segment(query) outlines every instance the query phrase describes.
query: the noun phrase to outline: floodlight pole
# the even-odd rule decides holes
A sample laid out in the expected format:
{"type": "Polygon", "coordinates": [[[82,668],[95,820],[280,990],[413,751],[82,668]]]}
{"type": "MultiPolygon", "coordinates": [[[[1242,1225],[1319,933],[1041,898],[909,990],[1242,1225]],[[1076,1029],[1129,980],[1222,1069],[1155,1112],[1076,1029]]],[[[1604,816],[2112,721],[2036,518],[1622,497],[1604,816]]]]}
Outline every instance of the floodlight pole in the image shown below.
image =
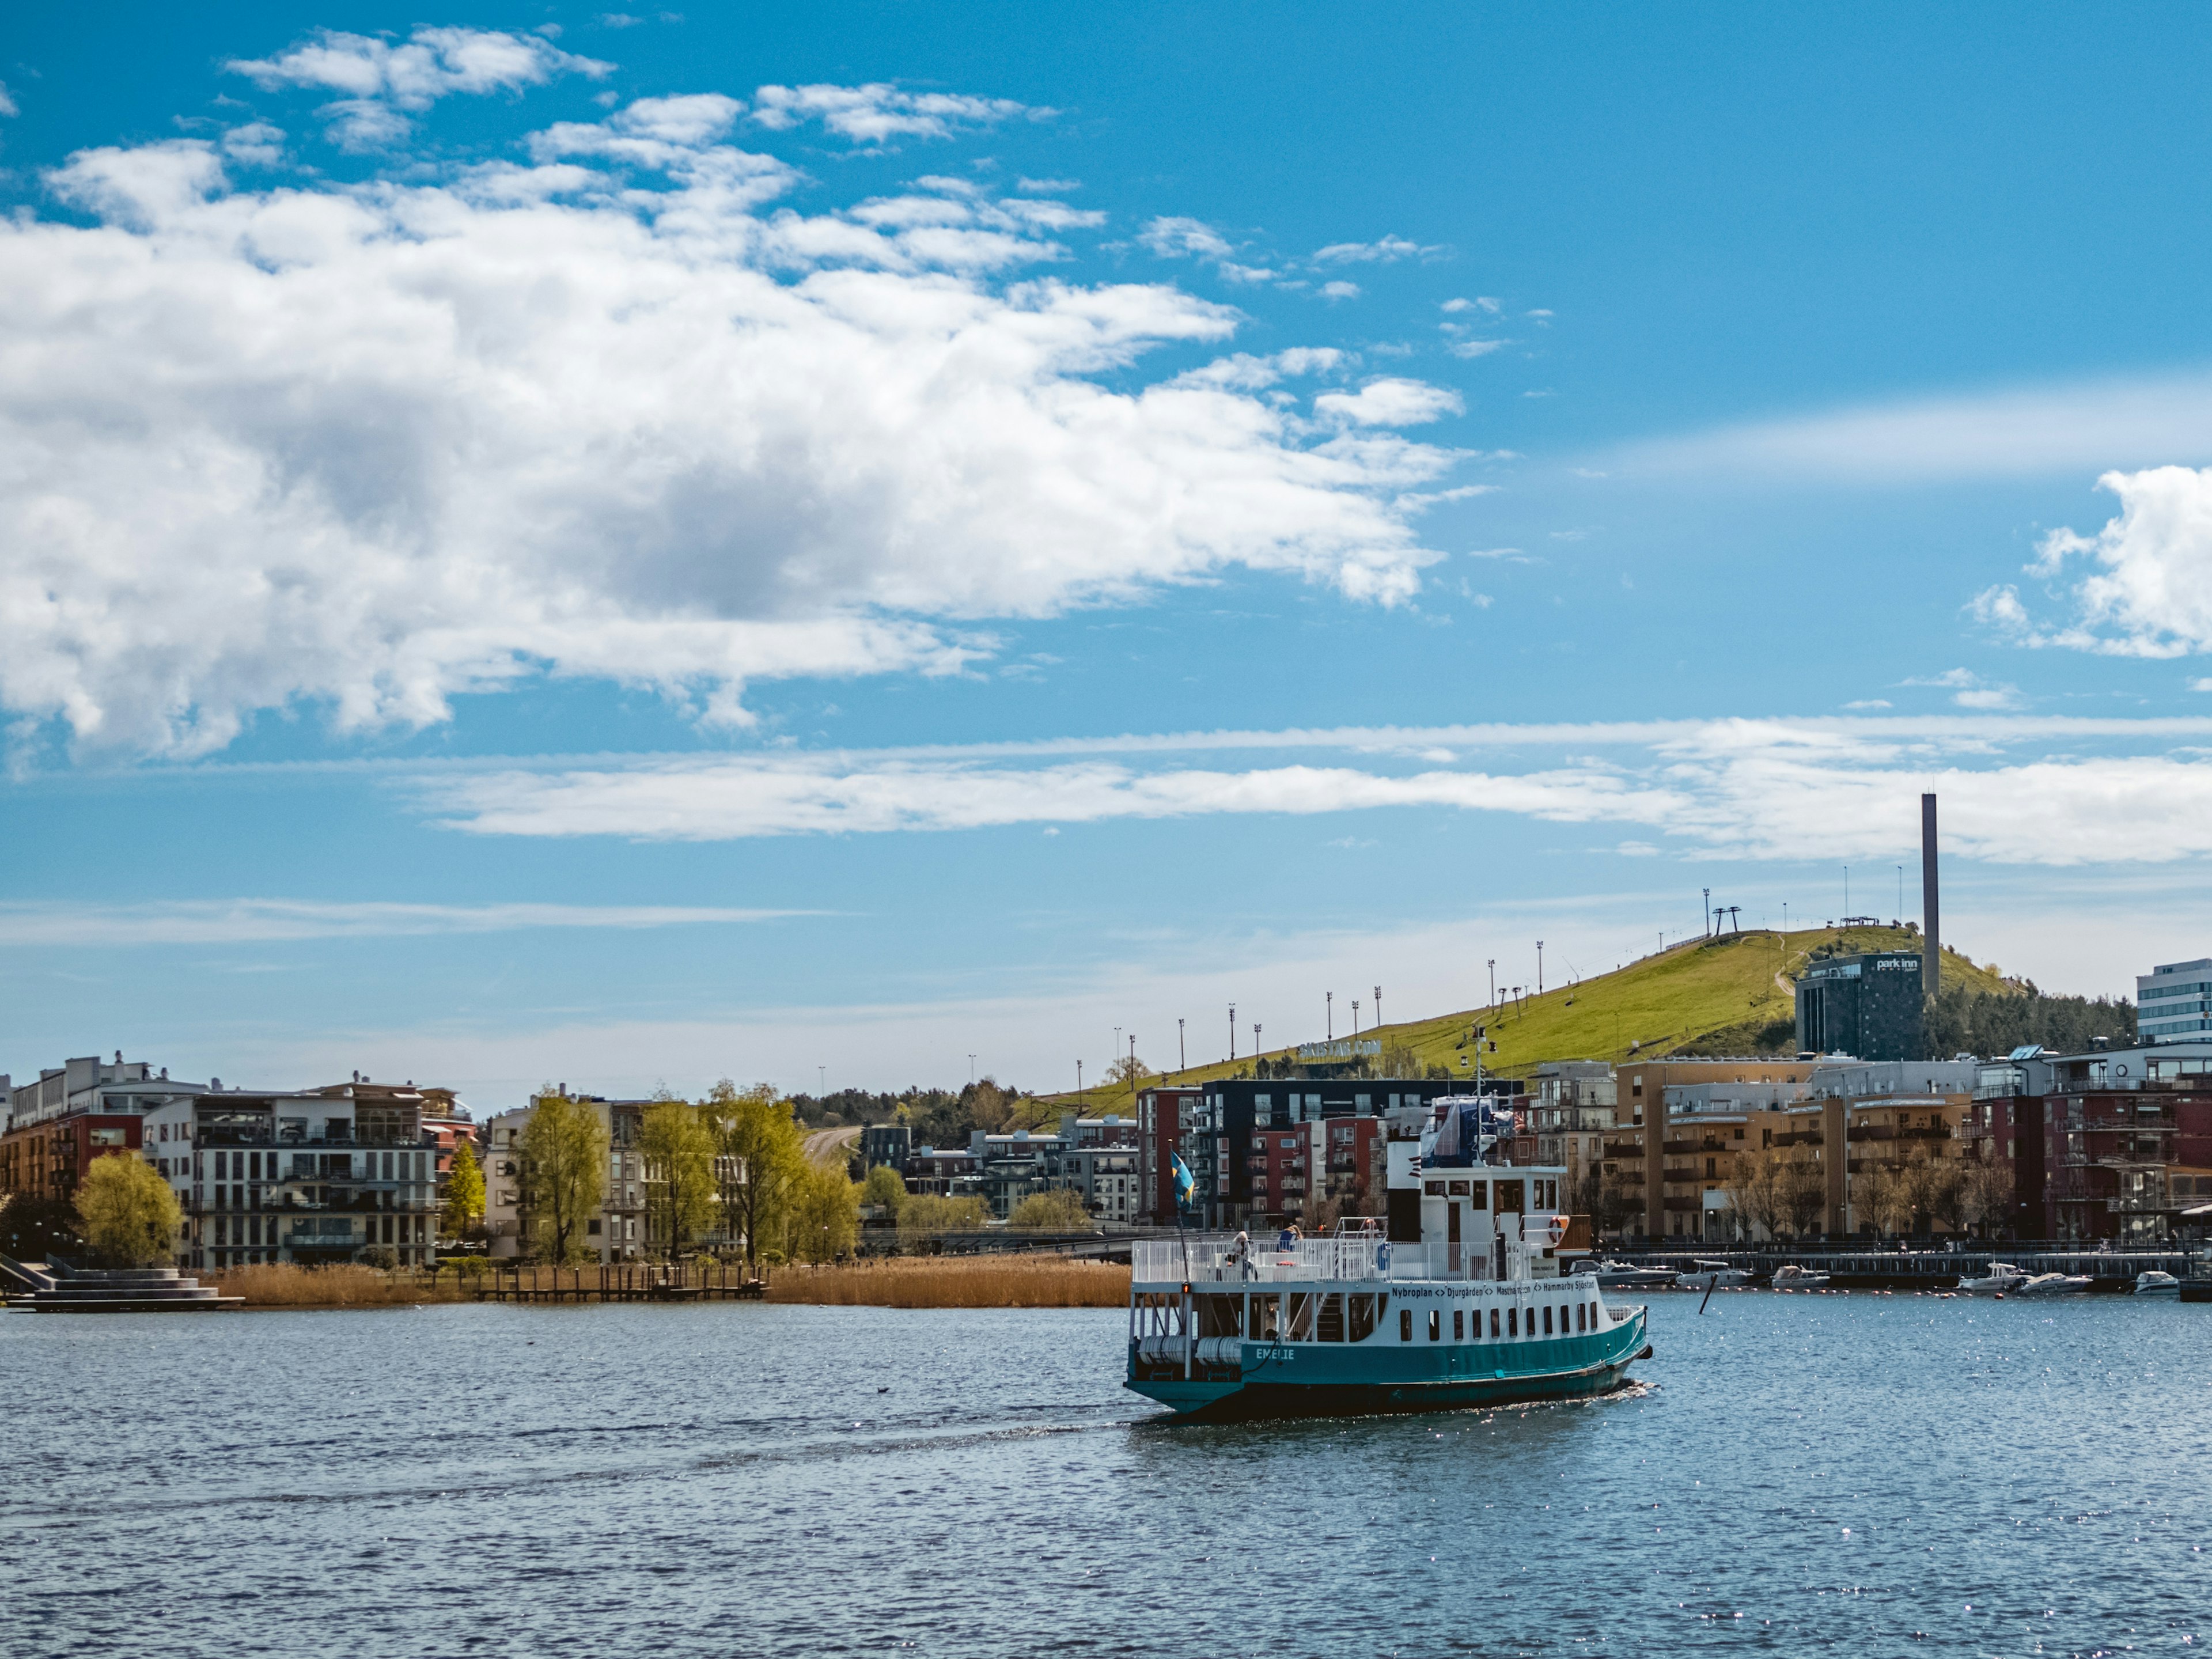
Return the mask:
{"type": "Polygon", "coordinates": [[[1178,1072],[1187,1068],[1187,1050],[1185,1042],[1185,1019],[1180,1016],[1177,1022],[1178,1027],[1178,1050],[1179,1062],[1178,1072]]]}
{"type": "Polygon", "coordinates": [[[1232,1063],[1235,1058],[1236,1006],[1233,1002],[1228,1005],[1230,1047],[1229,1059],[1232,1063]]]}

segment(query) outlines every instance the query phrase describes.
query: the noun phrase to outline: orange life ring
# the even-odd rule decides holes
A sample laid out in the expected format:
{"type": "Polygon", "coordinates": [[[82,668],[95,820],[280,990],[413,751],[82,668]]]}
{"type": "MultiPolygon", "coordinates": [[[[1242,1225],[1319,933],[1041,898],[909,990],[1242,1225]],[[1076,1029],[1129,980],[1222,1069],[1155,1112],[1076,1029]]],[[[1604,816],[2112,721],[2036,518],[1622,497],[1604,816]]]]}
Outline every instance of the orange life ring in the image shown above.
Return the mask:
{"type": "Polygon", "coordinates": [[[1556,1249],[1564,1242],[1570,1223],[1570,1217],[1556,1213],[1549,1216],[1547,1224],[1550,1244],[1556,1249]]]}

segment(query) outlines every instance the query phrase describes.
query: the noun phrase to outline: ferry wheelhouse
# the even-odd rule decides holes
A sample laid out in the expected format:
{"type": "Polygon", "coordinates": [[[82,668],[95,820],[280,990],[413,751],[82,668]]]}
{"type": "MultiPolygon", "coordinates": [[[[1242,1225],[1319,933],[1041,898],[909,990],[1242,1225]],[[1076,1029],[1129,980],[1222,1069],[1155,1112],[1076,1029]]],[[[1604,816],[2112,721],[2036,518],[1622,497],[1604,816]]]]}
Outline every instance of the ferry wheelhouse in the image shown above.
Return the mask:
{"type": "Polygon", "coordinates": [[[1559,1211],[1564,1167],[1513,1166],[1497,1157],[1504,1129],[1490,1097],[1449,1097],[1389,1115],[1388,1222],[1356,1222],[1336,1236],[1283,1241],[1206,1233],[1133,1244],[1127,1386],[1188,1415],[1338,1414],[1449,1408],[1598,1394],[1621,1386],[1633,1361],[1650,1355],[1644,1307],[1609,1305],[1594,1274],[1562,1273],[1570,1219],[1559,1211]]]}

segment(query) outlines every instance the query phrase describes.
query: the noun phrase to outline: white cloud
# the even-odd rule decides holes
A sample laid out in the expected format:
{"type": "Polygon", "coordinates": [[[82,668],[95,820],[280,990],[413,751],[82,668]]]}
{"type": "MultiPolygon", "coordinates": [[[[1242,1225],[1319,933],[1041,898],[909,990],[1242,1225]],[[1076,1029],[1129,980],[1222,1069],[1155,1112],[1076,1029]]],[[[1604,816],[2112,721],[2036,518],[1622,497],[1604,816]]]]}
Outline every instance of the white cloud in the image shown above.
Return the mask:
{"type": "Polygon", "coordinates": [[[1324,283],[1319,291],[1322,297],[1334,301],[1358,298],[1362,291],[1358,285],[1351,282],[1340,280],[1324,283]]]}
{"type": "Polygon", "coordinates": [[[1056,112],[1024,106],[1008,99],[932,93],[909,93],[885,82],[857,86],[818,84],[794,87],[764,85],[755,93],[751,118],[764,127],[781,131],[817,119],[830,131],[858,143],[879,147],[899,137],[945,139],[958,131],[987,126],[1021,117],[1042,121],[1056,112]]]}
{"type": "Polygon", "coordinates": [[[2119,497],[2122,511],[2091,538],[2062,528],[2044,538],[2031,573],[2051,580],[2063,577],[2070,561],[2081,556],[2097,568],[2074,584],[2069,595],[2075,617],[2055,629],[2038,626],[2010,584],[1978,594],[1971,608],[1979,619],[2026,645],[2064,647],[2112,655],[2165,659],[2212,650],[2212,471],[2164,465],[2133,473],[2106,472],[2098,484],[2119,497]]]}
{"type": "Polygon", "coordinates": [[[1082,188],[1079,181],[1072,179],[1039,179],[1023,177],[1017,179],[1017,189],[1026,193],[1045,195],[1064,194],[1082,188]]]}
{"type": "Polygon", "coordinates": [[[267,943],[326,939],[472,934],[559,928],[639,930],[690,926],[728,926],[823,913],[701,907],[586,906],[527,902],[464,906],[398,902],[337,902],[243,898],[226,901],[178,901],[110,906],[70,903],[0,903],[0,945],[47,949],[128,949],[155,945],[267,943]]]}
{"type": "Polygon", "coordinates": [[[1390,263],[1413,256],[1433,256],[1444,252],[1441,246],[1424,246],[1401,237],[1386,236],[1376,241],[1367,243],[1354,242],[1334,244],[1318,250],[1312,257],[1316,264],[1390,263]]]}
{"type": "Polygon", "coordinates": [[[1561,823],[1635,826],[1698,853],[1796,862],[1892,855],[1917,846],[1919,794],[1938,793],[1948,854],[2006,865],[2159,864],[2212,855],[2212,762],[2200,758],[2212,719],[2120,720],[1976,715],[1658,722],[1641,725],[1222,732],[854,754],[682,757],[625,766],[543,771],[513,769],[424,784],[426,805],[456,827],[486,834],[712,841],[776,835],[960,830],[1230,813],[1310,814],[1438,805],[1561,823]],[[1330,750],[1419,758],[1431,750],[1491,754],[1487,768],[1405,773],[1357,765],[1296,763],[1241,769],[1164,765],[1159,757],[1239,749],[1330,750]],[[2100,739],[2166,750],[2081,757],[2080,746],[2100,739]],[[1502,752],[1534,748],[1557,757],[1524,769],[1504,766],[1502,752]]]}
{"type": "Polygon", "coordinates": [[[1228,241],[1217,231],[1201,221],[1189,217],[1163,216],[1151,219],[1139,234],[1139,240],[1158,258],[1194,257],[1218,259],[1226,258],[1235,251],[1228,241]]]}
{"type": "MultiPolygon", "coordinates": [[[[61,720],[79,744],[190,754],[222,747],[257,710],[317,702],[344,729],[443,720],[450,696],[549,672],[653,686],[738,724],[747,679],[957,669],[991,646],[973,623],[1123,599],[1235,566],[1284,573],[1385,604],[1410,597],[1430,562],[1398,500],[1449,467],[1451,454],[1373,429],[1319,440],[1293,413],[1227,383],[1102,386],[1161,343],[1225,341],[1236,314],[1166,286],[986,279],[1061,251],[1002,204],[933,193],[931,210],[800,213],[777,207],[794,170],[713,139],[735,115],[732,99],[643,100],[601,124],[561,124],[534,141],[539,164],[252,191],[229,188],[218,150],[198,140],[79,153],[48,182],[94,226],[17,216],[0,224],[0,705],[34,720],[61,720]]],[[[1349,418],[1427,419],[1451,394],[1369,389],[1349,418]]]]}
{"type": "Polygon", "coordinates": [[[1463,411],[1463,402],[1455,392],[1424,382],[1387,376],[1369,381],[1356,392],[1334,392],[1321,394],[1313,400],[1316,415],[1325,419],[1362,426],[1398,426],[1423,423],[1463,411]]]}
{"type": "Polygon", "coordinates": [[[21,112],[4,82],[0,82],[0,118],[15,118],[21,112]]]}
{"type": "Polygon", "coordinates": [[[277,167],[283,162],[285,131],[270,124],[258,121],[242,125],[227,131],[221,142],[224,156],[242,165],[267,167],[277,167]]]}
{"type": "Polygon", "coordinates": [[[1881,699],[1862,699],[1846,702],[1843,705],[1846,709],[1856,711],[1875,710],[1890,708],[1893,705],[1889,701],[1881,699]]]}
{"type": "Polygon", "coordinates": [[[1905,686],[1948,689],[1954,692],[1953,702],[1964,708],[1987,711],[2006,711],[2024,706],[2025,700],[2016,686],[2008,684],[1993,684],[1962,666],[1926,678],[1909,678],[1900,683],[1905,686]]]}
{"type": "Polygon", "coordinates": [[[352,150],[385,148],[406,136],[411,125],[402,112],[420,112],[443,96],[519,91],[572,72],[595,78],[609,74],[614,65],[559,51],[540,35],[450,27],[419,27],[404,46],[381,39],[328,30],[273,58],[231,60],[225,67],[269,89],[289,86],[327,89],[343,95],[322,108],[333,141],[352,150]]]}
{"type": "Polygon", "coordinates": [[[1500,301],[1489,296],[1479,296],[1474,299],[1457,297],[1442,303],[1439,308],[1448,313],[1457,313],[1478,308],[1491,315],[1498,315],[1501,310],[1500,301]]]}
{"type": "Polygon", "coordinates": [[[1743,424],[1630,445],[1610,463],[1644,471],[1715,474],[1751,485],[1807,477],[1907,487],[1936,479],[2029,477],[2179,462],[2212,463],[2212,376],[2200,373],[2162,378],[2115,380],[1911,399],[1820,414],[1743,424]]]}
{"type": "Polygon", "coordinates": [[[1453,356],[1471,360],[1490,355],[1506,347],[1512,342],[1500,339],[1457,340],[1448,347],[1453,356]]]}

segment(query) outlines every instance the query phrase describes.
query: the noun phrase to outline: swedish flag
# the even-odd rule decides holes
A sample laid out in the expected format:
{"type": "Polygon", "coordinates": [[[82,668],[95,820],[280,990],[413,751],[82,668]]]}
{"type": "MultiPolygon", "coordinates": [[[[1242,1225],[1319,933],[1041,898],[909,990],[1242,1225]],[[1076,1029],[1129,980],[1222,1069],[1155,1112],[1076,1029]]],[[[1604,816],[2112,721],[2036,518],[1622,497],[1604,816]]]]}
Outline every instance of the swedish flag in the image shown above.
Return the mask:
{"type": "Polygon", "coordinates": [[[1172,1171],[1178,1207],[1188,1207],[1194,1200],[1195,1190],[1194,1178],[1179,1154],[1171,1154],[1172,1171]]]}

